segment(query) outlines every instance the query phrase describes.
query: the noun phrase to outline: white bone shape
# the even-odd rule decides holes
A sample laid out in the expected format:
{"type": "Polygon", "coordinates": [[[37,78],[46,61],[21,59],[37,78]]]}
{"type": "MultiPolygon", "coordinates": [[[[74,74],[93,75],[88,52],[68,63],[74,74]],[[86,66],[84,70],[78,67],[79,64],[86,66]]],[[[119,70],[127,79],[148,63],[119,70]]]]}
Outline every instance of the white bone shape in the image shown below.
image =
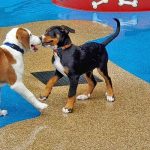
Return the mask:
{"type": "Polygon", "coordinates": [[[131,5],[133,7],[137,7],[138,5],[138,0],[131,0],[133,1],[129,0],[119,0],[118,6],[119,5],[120,6],[127,5],[131,5]]]}
{"type": "Polygon", "coordinates": [[[92,3],[93,9],[97,9],[98,6],[102,4],[108,3],[109,0],[100,0],[99,2],[93,1],[92,3]]]}

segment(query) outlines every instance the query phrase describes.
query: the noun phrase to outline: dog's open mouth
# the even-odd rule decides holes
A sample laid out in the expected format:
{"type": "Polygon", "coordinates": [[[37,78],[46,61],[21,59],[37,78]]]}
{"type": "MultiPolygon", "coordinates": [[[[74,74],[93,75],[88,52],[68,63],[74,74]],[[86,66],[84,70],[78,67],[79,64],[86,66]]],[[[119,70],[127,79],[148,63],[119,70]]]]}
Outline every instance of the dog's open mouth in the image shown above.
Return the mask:
{"type": "Polygon", "coordinates": [[[38,49],[35,44],[34,46],[32,43],[31,48],[32,50],[36,52],[38,49]]]}

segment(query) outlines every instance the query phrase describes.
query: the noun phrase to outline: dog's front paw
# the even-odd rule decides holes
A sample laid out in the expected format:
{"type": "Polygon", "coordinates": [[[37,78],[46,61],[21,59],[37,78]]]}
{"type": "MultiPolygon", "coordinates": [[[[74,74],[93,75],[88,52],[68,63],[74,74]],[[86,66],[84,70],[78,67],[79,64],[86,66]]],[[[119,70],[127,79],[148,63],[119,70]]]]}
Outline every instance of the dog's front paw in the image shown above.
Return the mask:
{"type": "Polygon", "coordinates": [[[40,102],[37,106],[36,104],[37,110],[38,108],[40,112],[41,112],[48,107],[48,105],[44,103],[42,103],[40,102]]]}
{"type": "Polygon", "coordinates": [[[114,102],[115,100],[114,96],[109,96],[106,91],[106,95],[105,93],[107,101],[110,102],[114,102]]]}
{"type": "Polygon", "coordinates": [[[73,108],[69,108],[63,107],[62,110],[62,112],[66,114],[71,113],[73,112],[73,108]]]}
{"type": "Polygon", "coordinates": [[[47,108],[48,106],[48,104],[42,103],[41,110],[42,108],[42,110],[47,108]]]}
{"type": "Polygon", "coordinates": [[[77,98],[75,99],[80,100],[86,100],[90,98],[90,94],[86,95],[85,94],[77,96],[77,98]]]}

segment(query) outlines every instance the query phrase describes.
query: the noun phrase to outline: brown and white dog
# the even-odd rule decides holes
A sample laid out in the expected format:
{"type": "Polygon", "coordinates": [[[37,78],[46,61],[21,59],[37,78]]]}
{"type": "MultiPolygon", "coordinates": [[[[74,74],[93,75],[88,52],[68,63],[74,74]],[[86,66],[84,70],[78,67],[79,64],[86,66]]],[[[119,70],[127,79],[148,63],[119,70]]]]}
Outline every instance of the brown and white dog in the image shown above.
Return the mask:
{"type": "Polygon", "coordinates": [[[24,72],[24,66],[23,57],[23,53],[29,50],[34,51],[38,50],[36,46],[37,45],[41,44],[41,41],[39,37],[32,34],[28,29],[22,28],[14,28],[8,32],[6,36],[6,38],[3,43],[4,44],[0,46],[0,84],[7,83],[9,84],[11,88],[21,95],[30,103],[35,107],[41,111],[42,110],[46,108],[47,108],[48,105],[37,100],[35,96],[29,91],[23,83],[22,79],[24,72]]]}

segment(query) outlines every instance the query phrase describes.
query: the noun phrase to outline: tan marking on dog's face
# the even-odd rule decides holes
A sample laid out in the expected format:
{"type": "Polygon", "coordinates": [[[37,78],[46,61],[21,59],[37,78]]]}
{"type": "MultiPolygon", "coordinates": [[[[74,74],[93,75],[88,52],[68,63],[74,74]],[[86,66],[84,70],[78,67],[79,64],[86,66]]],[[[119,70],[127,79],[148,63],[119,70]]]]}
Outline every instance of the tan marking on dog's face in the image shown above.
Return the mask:
{"type": "Polygon", "coordinates": [[[7,83],[11,85],[15,83],[17,79],[17,77],[15,73],[15,71],[12,66],[12,64],[16,63],[16,61],[13,57],[7,50],[0,48],[0,82],[5,83],[7,83]]]}
{"type": "Polygon", "coordinates": [[[17,30],[16,37],[21,44],[27,49],[30,49],[30,40],[29,42],[30,38],[29,33],[24,29],[22,28],[20,28],[17,30]]]}
{"type": "Polygon", "coordinates": [[[59,41],[58,37],[54,38],[52,38],[52,37],[48,35],[44,35],[44,40],[43,38],[42,42],[44,46],[48,45],[53,46],[57,45],[59,41]]]}

